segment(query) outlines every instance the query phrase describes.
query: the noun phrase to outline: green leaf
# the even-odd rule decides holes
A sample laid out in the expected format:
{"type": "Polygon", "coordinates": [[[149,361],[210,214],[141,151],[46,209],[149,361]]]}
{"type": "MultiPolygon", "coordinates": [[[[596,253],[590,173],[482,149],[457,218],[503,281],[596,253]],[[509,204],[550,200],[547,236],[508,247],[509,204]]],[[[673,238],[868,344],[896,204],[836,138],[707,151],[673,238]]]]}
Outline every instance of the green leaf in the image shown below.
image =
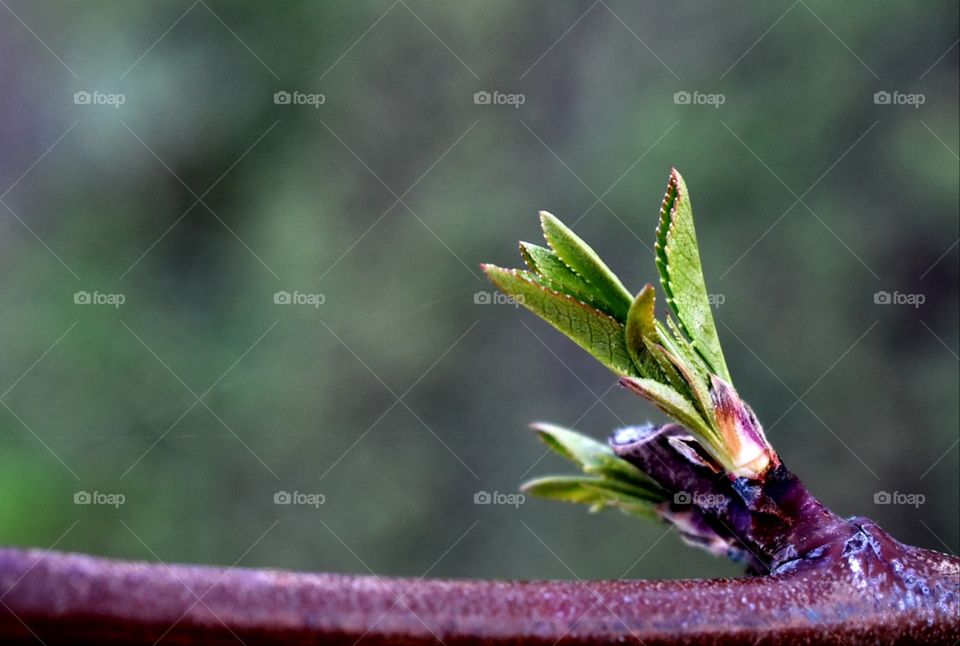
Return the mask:
{"type": "Polygon", "coordinates": [[[563,501],[590,505],[592,511],[598,511],[605,507],[613,507],[631,515],[656,519],[656,504],[664,500],[660,497],[648,497],[643,491],[636,491],[615,482],[586,476],[548,476],[529,481],[521,487],[522,492],[545,498],[563,501]]]}
{"type": "Polygon", "coordinates": [[[663,350],[665,354],[683,378],[693,398],[693,402],[697,408],[703,419],[707,421],[711,428],[715,428],[715,421],[714,406],[709,387],[704,377],[691,368],[689,363],[663,350]]]}
{"type": "Polygon", "coordinates": [[[572,430],[548,423],[538,422],[530,426],[538,433],[541,440],[551,449],[563,457],[578,465],[586,473],[611,479],[642,489],[657,489],[658,487],[652,480],[636,467],[616,455],[610,446],[572,430]]]}
{"type": "Polygon", "coordinates": [[[537,432],[541,439],[549,448],[568,460],[582,467],[598,467],[609,457],[616,457],[614,452],[609,446],[582,434],[556,425],[544,422],[533,423],[530,427],[537,432]]]}
{"type": "Polygon", "coordinates": [[[667,343],[676,357],[684,361],[689,369],[695,372],[703,382],[709,382],[709,376],[713,374],[709,366],[688,339],[681,327],[672,316],[666,316],[666,325],[659,324],[658,332],[662,343],[667,343]]]}
{"type": "MultiPolygon", "coordinates": [[[[730,382],[704,280],[689,195],[682,177],[672,168],[658,223],[655,259],[671,314],[663,322],[656,319],[656,299],[653,287],[647,283],[635,298],[583,240],[551,214],[541,211],[541,223],[548,248],[520,242],[520,252],[530,271],[509,270],[486,264],[482,268],[497,287],[554,326],[620,376],[622,385],[646,398],[685,427],[728,473],[744,477],[756,477],[778,460],[749,409],[737,396],[730,382]],[[729,405],[722,412],[717,403],[716,382],[729,385],[729,405]]],[[[537,480],[531,490],[551,497],[588,503],[598,507],[636,504],[636,498],[663,496],[660,485],[618,457],[605,445],[568,430],[543,424],[534,426],[551,448],[579,465],[586,477],[537,480]]]]}
{"type": "Polygon", "coordinates": [[[591,285],[571,270],[552,250],[525,242],[520,242],[520,253],[530,270],[537,274],[544,285],[554,290],[571,296],[594,307],[612,316],[614,312],[603,296],[591,285]]]}
{"type": "Polygon", "coordinates": [[[550,213],[541,210],[540,217],[545,239],[558,258],[576,274],[590,284],[608,307],[604,307],[617,319],[622,322],[626,320],[633,297],[611,270],[607,267],[593,250],[571,230],[550,213]]]}
{"type": "Polygon", "coordinates": [[[638,295],[631,307],[626,328],[627,344],[641,377],[651,379],[670,386],[682,395],[693,394],[674,364],[675,346],[673,339],[669,337],[667,331],[663,329],[662,324],[654,318],[655,298],[652,286],[647,284],[638,295]]]}
{"type": "Polygon", "coordinates": [[[514,297],[519,303],[544,319],[575,342],[618,375],[634,375],[636,371],[626,346],[623,324],[614,318],[570,296],[551,289],[543,284],[537,275],[530,272],[505,269],[491,265],[481,265],[489,279],[504,293],[514,297]]]}
{"type": "Polygon", "coordinates": [[[662,373],[665,378],[657,381],[668,385],[685,397],[692,395],[692,392],[684,378],[675,366],[674,355],[664,346],[655,341],[648,344],[647,349],[657,361],[662,373]]]}
{"type": "Polygon", "coordinates": [[[656,483],[636,467],[616,455],[608,445],[571,430],[547,423],[538,423],[532,425],[546,444],[557,453],[578,465],[585,472],[586,476],[553,476],[537,479],[524,484],[521,491],[535,495],[553,499],[590,505],[593,511],[608,507],[615,507],[627,513],[649,518],[657,518],[655,505],[668,499],[667,493],[656,483]]]}
{"type": "Polygon", "coordinates": [[[665,413],[673,418],[692,432],[719,450],[723,448],[722,442],[716,431],[707,424],[691,401],[672,387],[650,379],[624,377],[619,380],[621,384],[652,402],[665,413]]]}
{"type": "Polygon", "coordinates": [[[664,382],[669,381],[669,376],[664,369],[672,369],[670,365],[664,366],[651,350],[651,346],[657,343],[658,335],[655,317],[655,292],[653,286],[648,283],[643,287],[634,300],[628,313],[625,332],[627,347],[641,377],[664,382]]]}
{"type": "Polygon", "coordinates": [[[720,375],[727,381],[731,381],[723,355],[707,294],[695,232],[691,205],[686,185],[677,171],[672,169],[657,228],[656,261],[667,300],[682,328],[713,373],[720,375]]]}

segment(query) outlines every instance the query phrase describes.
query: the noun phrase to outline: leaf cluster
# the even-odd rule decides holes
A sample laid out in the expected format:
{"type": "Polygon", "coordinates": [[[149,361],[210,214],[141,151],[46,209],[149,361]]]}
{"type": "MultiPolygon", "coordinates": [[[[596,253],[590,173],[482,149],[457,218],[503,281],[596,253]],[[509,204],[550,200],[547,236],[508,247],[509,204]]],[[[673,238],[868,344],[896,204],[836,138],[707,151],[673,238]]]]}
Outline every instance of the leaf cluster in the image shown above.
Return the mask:
{"type": "Polygon", "coordinates": [[[649,282],[634,296],[591,247],[550,212],[539,213],[546,247],[521,241],[519,251],[528,269],[506,269],[491,265],[482,266],[488,277],[500,289],[554,326],[619,376],[623,385],[649,400],[688,429],[722,466],[731,471],[738,469],[738,440],[718,419],[713,393],[718,382],[726,387],[730,381],[704,281],[689,195],[684,181],[676,170],[672,170],[660,211],[655,244],[656,265],[669,311],[662,321],[656,318],[656,292],[649,282]]]}
{"type": "Polygon", "coordinates": [[[525,493],[567,502],[586,504],[595,512],[605,508],[614,508],[628,514],[645,518],[657,518],[656,505],[668,500],[668,493],[644,473],[616,455],[610,447],[577,432],[546,423],[538,423],[531,426],[549,448],[580,467],[584,475],[543,477],[526,482],[522,488],[525,493]]]}

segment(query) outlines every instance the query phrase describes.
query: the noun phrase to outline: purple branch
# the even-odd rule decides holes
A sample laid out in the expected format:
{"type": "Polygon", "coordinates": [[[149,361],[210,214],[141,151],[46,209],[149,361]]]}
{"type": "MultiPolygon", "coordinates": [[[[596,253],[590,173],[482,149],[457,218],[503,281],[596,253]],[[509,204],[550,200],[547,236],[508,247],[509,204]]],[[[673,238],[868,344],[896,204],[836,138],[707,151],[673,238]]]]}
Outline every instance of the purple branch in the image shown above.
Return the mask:
{"type": "Polygon", "coordinates": [[[953,644],[959,635],[957,559],[898,544],[870,524],[852,538],[771,576],[699,581],[540,582],[418,580],[138,563],[34,550],[2,549],[0,558],[0,643],[7,644],[92,644],[104,645],[205,644],[288,645],[325,644],[474,644],[584,644],[588,643],[697,644],[847,644],[910,643],[953,644]]]}
{"type": "Polygon", "coordinates": [[[696,449],[681,426],[626,428],[611,440],[615,453],[645,471],[675,498],[658,509],[688,540],[718,552],[742,555],[755,576],[739,579],[676,581],[541,582],[418,580],[138,563],[34,550],[0,549],[0,644],[70,644],[152,646],[158,643],[271,645],[344,644],[479,644],[687,644],[954,644],[960,636],[960,559],[901,544],[867,518],[842,519],[828,510],[778,461],[757,480],[732,479],[696,449]]]}

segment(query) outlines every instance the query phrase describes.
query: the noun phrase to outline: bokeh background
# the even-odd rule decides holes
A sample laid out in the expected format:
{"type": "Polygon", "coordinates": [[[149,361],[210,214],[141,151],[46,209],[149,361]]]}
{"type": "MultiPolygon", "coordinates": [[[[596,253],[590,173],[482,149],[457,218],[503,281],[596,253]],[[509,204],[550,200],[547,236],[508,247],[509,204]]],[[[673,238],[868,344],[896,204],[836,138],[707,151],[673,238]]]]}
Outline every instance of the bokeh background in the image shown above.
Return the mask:
{"type": "Polygon", "coordinates": [[[634,290],[656,277],[650,246],[669,167],[679,167],[691,188],[707,280],[732,373],[787,463],[837,512],[873,516],[901,540],[955,553],[958,548],[958,6],[953,2],[636,3],[614,0],[447,3],[412,0],[365,2],[36,2],[3,0],[0,5],[0,438],[0,542],[137,559],[417,576],[542,578],[685,577],[735,574],[737,567],[684,547],[661,526],[536,499],[518,506],[473,504],[477,492],[511,494],[528,477],[570,469],[540,446],[526,424],[544,418],[602,438],[621,424],[662,419],[649,405],[615,387],[613,376],[534,316],[505,304],[483,303],[479,262],[517,266],[516,240],[538,240],[537,209],[549,209],[574,226],[634,290]],[[323,494],[321,506],[273,504],[279,491],[323,494]],[[122,506],[73,504],[77,492],[124,495],[122,506]],[[277,291],[322,296],[319,306],[273,303],[277,291]],[[924,495],[921,505],[873,503],[883,491],[924,495]],[[275,103],[276,92],[323,95],[323,105],[275,103]],[[78,292],[123,296],[121,306],[74,303],[78,292]],[[515,105],[474,102],[483,91],[516,96],[515,105]],[[913,305],[875,303],[881,291],[912,297],[913,305]]]}

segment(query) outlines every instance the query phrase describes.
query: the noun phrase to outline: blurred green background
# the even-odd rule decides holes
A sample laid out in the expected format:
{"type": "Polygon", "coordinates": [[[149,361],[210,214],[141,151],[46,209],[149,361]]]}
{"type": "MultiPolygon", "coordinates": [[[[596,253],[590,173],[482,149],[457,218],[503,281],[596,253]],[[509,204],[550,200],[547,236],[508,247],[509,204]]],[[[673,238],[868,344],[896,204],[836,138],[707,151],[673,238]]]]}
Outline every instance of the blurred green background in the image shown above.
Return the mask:
{"type": "Polygon", "coordinates": [[[656,278],[650,246],[669,167],[679,168],[690,185],[709,290],[720,297],[715,313],[737,388],[753,405],[784,460],[838,513],[873,516],[901,540],[955,553],[958,548],[958,10],[956,2],[633,3],[627,2],[292,2],[273,7],[253,2],[4,2],[0,8],[0,393],[0,542],[140,559],[415,576],[542,578],[683,577],[735,574],[737,567],[684,547],[661,526],[536,499],[518,506],[473,504],[478,491],[512,493],[525,478],[569,468],[540,447],[526,423],[543,418],[602,438],[621,424],[663,419],[649,405],[615,387],[613,376],[534,316],[507,305],[477,303],[481,261],[518,266],[517,239],[538,240],[537,209],[552,210],[592,244],[633,290],[656,278]],[[321,506],[273,504],[279,491],[323,494],[321,506]],[[880,491],[924,494],[920,506],[873,504],[880,491]],[[73,504],[83,491],[124,495],[122,506],[73,504]],[[123,295],[121,306],[74,303],[76,292],[123,295]],[[323,294],[320,306],[274,303],[275,293],[323,294]],[[523,95],[522,106],[474,102],[482,91],[523,95]],[[276,92],[323,95],[322,105],[275,103],[276,92]],[[924,297],[920,306],[875,303],[879,291],[924,297]]]}

